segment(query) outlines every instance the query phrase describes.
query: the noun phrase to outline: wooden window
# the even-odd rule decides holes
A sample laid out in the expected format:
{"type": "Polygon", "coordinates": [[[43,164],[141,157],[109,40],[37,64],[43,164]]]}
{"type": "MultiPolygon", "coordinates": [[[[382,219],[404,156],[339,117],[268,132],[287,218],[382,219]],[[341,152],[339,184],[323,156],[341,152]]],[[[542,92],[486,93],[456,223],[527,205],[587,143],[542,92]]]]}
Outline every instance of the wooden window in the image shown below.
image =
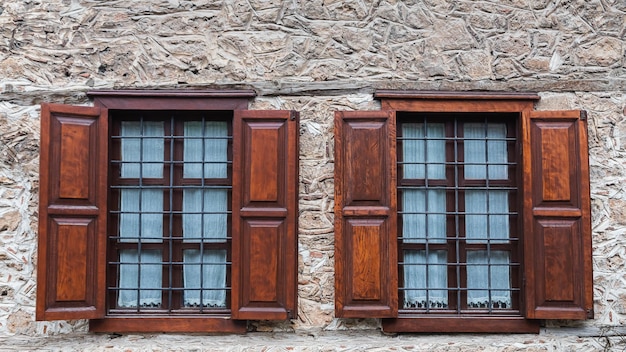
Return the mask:
{"type": "Polygon", "coordinates": [[[109,238],[107,292],[108,314],[185,314],[228,313],[230,297],[231,226],[230,206],[232,179],[232,112],[215,111],[210,113],[169,111],[163,112],[122,111],[113,113],[110,146],[109,238]]]}
{"type": "Polygon", "coordinates": [[[520,270],[519,263],[520,249],[517,228],[517,175],[515,114],[476,113],[397,113],[398,121],[397,139],[398,197],[398,256],[400,309],[409,312],[449,314],[514,314],[519,312],[520,270]]]}
{"type": "Polygon", "coordinates": [[[247,319],[289,319],[296,313],[297,231],[297,196],[298,114],[290,111],[246,111],[247,99],[255,95],[249,91],[226,92],[222,91],[100,91],[89,93],[94,99],[94,108],[42,103],[41,191],[40,216],[37,320],[90,319],[91,331],[245,332],[247,319]]]}
{"type": "Polygon", "coordinates": [[[579,111],[544,112],[532,110],[538,95],[521,93],[458,93],[377,91],[383,111],[337,112],[335,117],[336,315],[340,317],[365,318],[383,318],[383,330],[394,332],[538,332],[538,319],[584,319],[592,316],[592,291],[590,209],[585,114],[579,111]]]}

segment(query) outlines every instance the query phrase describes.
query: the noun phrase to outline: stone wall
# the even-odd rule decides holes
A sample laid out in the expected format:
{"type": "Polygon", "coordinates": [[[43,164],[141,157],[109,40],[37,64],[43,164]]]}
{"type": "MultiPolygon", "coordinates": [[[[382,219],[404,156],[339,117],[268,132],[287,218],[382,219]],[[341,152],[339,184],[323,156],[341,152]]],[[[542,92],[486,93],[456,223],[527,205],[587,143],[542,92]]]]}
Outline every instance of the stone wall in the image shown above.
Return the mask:
{"type": "Polygon", "coordinates": [[[163,349],[180,348],[182,340],[194,347],[239,345],[241,350],[273,346],[278,350],[294,348],[313,350],[383,349],[393,346],[399,349],[433,350],[591,350],[622,346],[626,320],[626,159],[626,2],[622,0],[422,0],[418,1],[324,0],[144,0],[140,1],[60,0],[4,0],[0,5],[0,346],[57,350],[111,347],[120,350],[159,346],[163,349]],[[299,318],[285,323],[254,322],[250,330],[275,332],[251,337],[178,337],[163,335],[118,338],[88,334],[86,321],[34,322],[38,189],[39,103],[43,101],[88,105],[87,89],[253,88],[259,96],[250,103],[252,109],[292,109],[300,111],[299,318]],[[371,95],[375,88],[437,90],[494,90],[537,91],[542,97],[536,109],[584,109],[588,111],[592,204],[595,319],[587,322],[547,321],[541,335],[504,336],[418,336],[388,337],[377,332],[378,320],[334,319],[333,192],[333,112],[337,110],[372,110],[380,107],[371,95]]]}

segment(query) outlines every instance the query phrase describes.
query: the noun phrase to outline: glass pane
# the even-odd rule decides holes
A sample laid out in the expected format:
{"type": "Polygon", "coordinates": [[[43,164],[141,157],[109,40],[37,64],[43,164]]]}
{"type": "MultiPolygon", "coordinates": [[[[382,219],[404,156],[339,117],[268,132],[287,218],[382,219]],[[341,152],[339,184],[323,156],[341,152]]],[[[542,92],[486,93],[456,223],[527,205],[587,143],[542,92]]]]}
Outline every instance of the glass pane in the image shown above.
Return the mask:
{"type": "Polygon", "coordinates": [[[467,243],[486,243],[488,239],[493,243],[507,243],[509,236],[509,220],[508,191],[496,190],[485,191],[481,190],[467,190],[465,193],[465,201],[466,215],[465,219],[467,243]]]}
{"type": "Polygon", "coordinates": [[[152,189],[122,189],[121,193],[119,234],[121,242],[136,242],[140,239],[144,242],[161,242],[163,235],[163,191],[152,189]]]}
{"type": "Polygon", "coordinates": [[[190,189],[184,190],[183,197],[183,236],[186,240],[195,239],[201,239],[205,240],[210,239],[225,240],[227,234],[228,190],[222,189],[190,189]],[[204,197],[201,196],[204,192],[204,197]]]}
{"type": "Polygon", "coordinates": [[[402,205],[403,209],[402,222],[402,235],[405,242],[416,243],[422,243],[427,241],[431,243],[445,243],[446,231],[446,215],[445,217],[446,205],[445,190],[422,190],[406,189],[402,191],[402,205]]]}
{"type": "Polygon", "coordinates": [[[161,305],[162,273],[162,268],[161,264],[154,264],[161,262],[161,251],[157,250],[144,250],[140,253],[136,250],[121,250],[120,255],[119,284],[118,306],[126,308],[137,307],[151,307],[156,308],[161,305]]]}
{"type": "Polygon", "coordinates": [[[429,308],[434,309],[447,307],[448,303],[447,286],[447,251],[430,251],[427,256],[426,251],[421,250],[417,251],[404,251],[404,285],[405,289],[404,294],[405,299],[404,304],[404,308],[429,308]]]}
{"type": "Polygon", "coordinates": [[[402,156],[404,175],[401,176],[406,179],[445,179],[445,139],[445,128],[444,124],[404,123],[402,126],[402,137],[404,138],[402,146],[403,154],[402,156]]]}
{"type": "Polygon", "coordinates": [[[122,147],[122,154],[121,177],[126,178],[163,178],[164,146],[164,123],[161,121],[122,121],[121,125],[122,147]],[[151,137],[162,137],[160,138],[149,138],[151,137]]]}
{"type": "Polygon", "coordinates": [[[506,164],[508,160],[507,144],[505,140],[506,136],[506,125],[493,123],[486,124],[482,123],[466,123],[464,126],[464,138],[469,139],[481,139],[479,140],[464,140],[464,160],[467,165],[465,165],[465,179],[508,179],[508,168],[506,164]]]}
{"type": "Polygon", "coordinates": [[[184,133],[185,137],[198,137],[184,140],[184,169],[183,173],[185,178],[227,178],[227,158],[228,132],[227,123],[223,121],[190,121],[184,123],[184,133]]]}
{"type": "Polygon", "coordinates": [[[200,250],[185,250],[184,253],[184,305],[188,307],[226,307],[226,250],[207,250],[200,254],[200,250]]]}
{"type": "Polygon", "coordinates": [[[471,251],[467,253],[467,276],[468,298],[468,306],[471,308],[493,308],[510,309],[511,307],[509,253],[505,251],[471,251]],[[491,254],[490,258],[487,253],[491,254]]]}

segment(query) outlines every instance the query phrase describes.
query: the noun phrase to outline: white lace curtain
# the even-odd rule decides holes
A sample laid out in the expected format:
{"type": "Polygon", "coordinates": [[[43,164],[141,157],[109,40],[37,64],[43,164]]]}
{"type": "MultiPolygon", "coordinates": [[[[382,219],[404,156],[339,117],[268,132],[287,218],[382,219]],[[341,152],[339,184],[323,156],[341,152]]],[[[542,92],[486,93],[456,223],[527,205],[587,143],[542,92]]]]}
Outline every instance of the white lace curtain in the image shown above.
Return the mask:
{"type": "MultiPolygon", "coordinates": [[[[185,306],[225,307],[226,303],[226,250],[205,250],[199,245],[197,249],[188,249],[183,252],[183,297],[185,306]]],[[[162,300],[163,255],[160,250],[140,250],[120,250],[120,263],[118,305],[122,307],[158,307],[162,300]]],[[[191,121],[184,124],[184,155],[183,178],[227,178],[227,123],[216,121],[191,121]]],[[[122,144],[122,160],[121,177],[142,179],[163,177],[164,154],[164,123],[151,121],[124,121],[121,128],[122,144]]],[[[183,241],[195,242],[223,241],[227,233],[227,208],[228,194],[226,189],[197,187],[183,190],[183,241]]],[[[160,189],[122,189],[120,203],[120,242],[163,243],[164,191],[160,189]]]]}
{"type": "MultiPolygon", "coordinates": [[[[448,304],[448,252],[444,250],[406,250],[404,254],[404,305],[408,308],[445,308],[448,304]]],[[[458,176],[467,179],[494,180],[508,178],[506,134],[505,124],[465,123],[463,127],[464,140],[464,175],[458,176]]],[[[467,251],[467,304],[471,307],[511,307],[509,253],[502,251],[467,251]]],[[[405,243],[446,244],[446,191],[429,185],[429,189],[405,189],[402,193],[403,224],[402,235],[405,243]]],[[[402,125],[403,147],[403,177],[410,179],[425,179],[429,181],[445,179],[445,125],[438,123],[406,123],[402,125]]],[[[508,192],[501,190],[467,190],[465,194],[465,232],[468,243],[508,243],[509,222],[508,217],[508,192]]]]}

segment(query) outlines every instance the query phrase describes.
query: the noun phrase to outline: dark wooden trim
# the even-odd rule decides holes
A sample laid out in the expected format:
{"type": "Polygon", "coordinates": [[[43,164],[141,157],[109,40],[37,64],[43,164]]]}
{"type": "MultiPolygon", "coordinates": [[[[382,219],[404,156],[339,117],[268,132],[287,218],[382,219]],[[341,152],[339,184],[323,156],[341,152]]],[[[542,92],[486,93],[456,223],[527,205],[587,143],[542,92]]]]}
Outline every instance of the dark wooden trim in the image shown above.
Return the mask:
{"type": "Polygon", "coordinates": [[[424,315],[419,316],[415,315],[408,315],[393,319],[382,319],[382,330],[385,332],[405,332],[409,333],[414,332],[447,333],[539,333],[540,327],[539,320],[532,320],[521,317],[513,316],[491,316],[469,317],[456,317],[424,315]]]}
{"type": "Polygon", "coordinates": [[[529,111],[534,109],[534,104],[540,97],[535,93],[505,92],[451,92],[429,91],[405,91],[379,90],[375,92],[374,97],[381,100],[381,109],[386,110],[393,110],[407,112],[453,112],[514,112],[529,111]]]}
{"type": "Polygon", "coordinates": [[[145,333],[149,332],[156,333],[162,332],[173,333],[242,333],[246,333],[246,321],[238,321],[230,319],[228,315],[220,316],[203,316],[159,317],[131,316],[109,316],[104,319],[98,319],[90,320],[89,329],[91,332],[128,333],[132,332],[141,333],[145,333]]]}
{"type": "Polygon", "coordinates": [[[381,99],[419,99],[442,100],[447,100],[451,99],[458,100],[532,100],[536,101],[540,100],[540,96],[536,93],[532,92],[513,92],[473,91],[430,91],[408,90],[376,90],[374,93],[374,98],[381,99]]]}
{"type": "Polygon", "coordinates": [[[233,125],[232,256],[232,276],[231,317],[240,320],[278,320],[295,319],[297,315],[297,260],[298,198],[298,134],[299,114],[294,111],[241,111],[235,111],[233,125]]]}
{"type": "Polygon", "coordinates": [[[90,97],[143,97],[195,98],[253,98],[256,96],[256,92],[250,89],[234,90],[219,90],[213,89],[215,90],[99,90],[89,91],[85,94],[90,97]]]}
{"type": "Polygon", "coordinates": [[[396,223],[397,219],[396,174],[396,148],[395,111],[337,111],[335,115],[335,254],[335,316],[343,318],[371,318],[396,317],[398,302],[398,293],[396,223]]]}
{"type": "Polygon", "coordinates": [[[249,99],[255,97],[256,93],[251,90],[206,90],[202,91],[184,90],[104,90],[102,91],[90,91],[86,94],[94,99],[94,105],[97,107],[104,107],[114,110],[240,110],[247,109],[249,99]]]}
{"type": "Polygon", "coordinates": [[[105,312],[105,264],[107,199],[107,144],[108,128],[106,108],[75,106],[43,103],[41,107],[41,136],[38,253],[36,320],[60,320],[101,318],[105,312]]]}
{"type": "Polygon", "coordinates": [[[526,282],[526,317],[534,319],[581,319],[593,318],[593,286],[592,243],[587,128],[587,121],[581,119],[581,112],[577,110],[564,111],[535,111],[523,113],[523,180],[524,204],[523,209],[525,278],[526,282]]]}

